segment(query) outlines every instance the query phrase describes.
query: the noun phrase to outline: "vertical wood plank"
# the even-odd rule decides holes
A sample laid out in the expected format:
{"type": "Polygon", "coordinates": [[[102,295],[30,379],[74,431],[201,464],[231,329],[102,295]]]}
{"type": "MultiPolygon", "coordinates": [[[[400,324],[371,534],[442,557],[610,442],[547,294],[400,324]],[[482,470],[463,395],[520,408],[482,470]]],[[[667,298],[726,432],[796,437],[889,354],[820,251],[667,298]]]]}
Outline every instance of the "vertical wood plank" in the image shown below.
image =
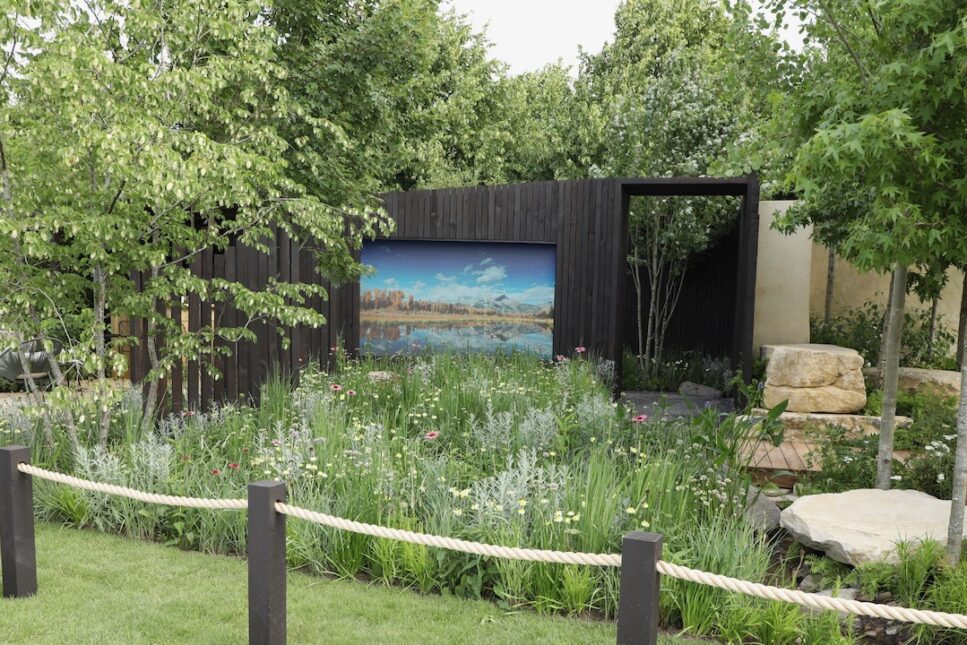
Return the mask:
{"type": "MultiPolygon", "coordinates": [[[[199,364],[198,355],[193,353],[187,364],[188,373],[187,378],[187,396],[189,409],[196,411],[200,409],[200,387],[199,364]]],[[[196,336],[201,328],[201,299],[197,293],[190,293],[188,299],[188,329],[189,333],[196,336]]],[[[202,252],[194,254],[190,261],[190,271],[193,276],[202,277],[202,252]]]]}
{"type": "MultiPolygon", "coordinates": [[[[171,412],[176,415],[181,414],[184,409],[184,403],[183,362],[180,356],[175,359],[171,372],[170,390],[171,394],[171,412]]],[[[182,302],[180,296],[172,299],[170,307],[170,319],[179,334],[182,330],[182,302]]]]}
{"type": "MultiPolygon", "coordinates": [[[[217,351],[214,357],[214,363],[218,373],[217,377],[213,378],[212,389],[213,402],[221,404],[226,401],[226,372],[227,368],[224,353],[228,348],[228,342],[218,334],[218,330],[224,326],[225,310],[226,305],[224,301],[213,302],[213,330],[215,334],[214,345],[217,351]]],[[[212,278],[225,279],[226,267],[226,257],[223,251],[222,253],[214,253],[212,271],[212,278]]]]}
{"type": "MultiPolygon", "coordinates": [[[[211,409],[213,401],[213,378],[208,368],[213,364],[214,358],[212,351],[214,345],[210,343],[208,355],[204,359],[204,365],[200,365],[200,407],[204,410],[211,409]]],[[[210,284],[212,276],[214,257],[213,247],[208,247],[202,254],[201,277],[210,284]]],[[[201,300],[201,326],[210,334],[213,329],[213,303],[208,300],[201,300]]]]}
{"type": "MultiPolygon", "coordinates": [[[[238,355],[239,347],[238,343],[230,343],[228,347],[231,353],[224,358],[223,365],[225,372],[225,396],[228,401],[238,401],[239,395],[239,378],[238,355]]],[[[237,282],[237,246],[233,244],[227,247],[225,251],[225,279],[229,282],[237,282]]],[[[224,309],[224,328],[234,328],[238,327],[237,310],[232,302],[227,302],[224,309]]]]}

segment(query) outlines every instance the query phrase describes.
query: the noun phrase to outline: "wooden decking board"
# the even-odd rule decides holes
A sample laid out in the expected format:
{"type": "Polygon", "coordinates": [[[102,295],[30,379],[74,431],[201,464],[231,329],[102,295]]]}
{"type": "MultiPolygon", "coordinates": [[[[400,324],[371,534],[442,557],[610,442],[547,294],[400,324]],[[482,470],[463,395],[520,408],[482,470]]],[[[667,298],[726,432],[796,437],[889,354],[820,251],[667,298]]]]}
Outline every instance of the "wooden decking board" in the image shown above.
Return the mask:
{"type": "Polygon", "coordinates": [[[815,450],[816,446],[798,439],[786,440],[778,446],[773,446],[770,442],[751,439],[742,445],[741,452],[744,458],[746,467],[764,470],[786,470],[792,472],[814,472],[820,469],[811,463],[807,455],[815,450]]]}

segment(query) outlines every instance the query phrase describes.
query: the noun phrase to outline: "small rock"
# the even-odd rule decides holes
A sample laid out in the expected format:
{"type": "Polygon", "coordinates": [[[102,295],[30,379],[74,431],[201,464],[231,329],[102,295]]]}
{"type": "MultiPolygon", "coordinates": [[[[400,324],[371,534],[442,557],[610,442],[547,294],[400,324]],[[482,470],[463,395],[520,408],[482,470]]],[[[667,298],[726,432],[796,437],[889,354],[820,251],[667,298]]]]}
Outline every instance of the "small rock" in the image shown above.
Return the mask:
{"type": "Polygon", "coordinates": [[[888,636],[894,636],[898,634],[899,632],[899,628],[895,626],[892,626],[885,629],[885,634],[888,636]]]}
{"type": "MultiPolygon", "coordinates": [[[[859,590],[848,587],[844,587],[835,592],[831,589],[816,592],[816,595],[831,597],[835,597],[850,600],[855,600],[859,590]]],[[[811,608],[806,608],[812,615],[818,615],[822,613],[822,611],[811,608]]],[[[849,618],[850,614],[847,612],[838,612],[841,620],[849,618]]]]}
{"type": "Polygon", "coordinates": [[[710,386],[700,384],[689,381],[683,381],[677,392],[681,395],[688,398],[695,398],[708,399],[721,398],[723,395],[722,391],[710,386]]]}
{"type": "Polygon", "coordinates": [[[799,590],[804,592],[811,593],[819,591],[819,581],[818,577],[811,574],[809,574],[802,580],[798,586],[799,590]]]}
{"type": "Polygon", "coordinates": [[[761,532],[770,532],[779,528],[781,511],[776,503],[755,486],[750,486],[747,498],[748,504],[744,511],[744,517],[755,529],[761,532]]]}
{"type": "Polygon", "coordinates": [[[875,596],[874,602],[881,604],[886,604],[892,601],[892,594],[888,591],[882,591],[875,596]]]}

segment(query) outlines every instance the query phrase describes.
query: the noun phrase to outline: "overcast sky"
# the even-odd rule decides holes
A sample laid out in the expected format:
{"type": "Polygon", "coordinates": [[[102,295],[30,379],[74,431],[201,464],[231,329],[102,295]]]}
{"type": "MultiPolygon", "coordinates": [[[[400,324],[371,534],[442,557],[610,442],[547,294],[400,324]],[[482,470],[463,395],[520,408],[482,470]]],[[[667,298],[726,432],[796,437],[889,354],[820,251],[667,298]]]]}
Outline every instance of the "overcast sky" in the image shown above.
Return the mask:
{"type": "MultiPolygon", "coordinates": [[[[589,52],[597,53],[606,41],[611,39],[614,29],[613,15],[621,0],[446,0],[459,13],[468,15],[472,24],[479,29],[486,27],[488,38],[492,44],[491,55],[509,64],[513,74],[536,70],[559,59],[576,69],[579,46],[589,52]]],[[[791,27],[782,36],[795,47],[802,45],[796,27],[791,27]]]]}

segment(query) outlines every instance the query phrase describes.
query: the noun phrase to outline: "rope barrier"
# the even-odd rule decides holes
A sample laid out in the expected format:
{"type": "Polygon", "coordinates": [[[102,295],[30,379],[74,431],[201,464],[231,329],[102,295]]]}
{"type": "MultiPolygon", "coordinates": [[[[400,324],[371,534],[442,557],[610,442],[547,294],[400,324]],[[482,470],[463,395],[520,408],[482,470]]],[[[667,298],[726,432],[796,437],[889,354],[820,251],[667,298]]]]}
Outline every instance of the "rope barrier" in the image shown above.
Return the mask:
{"type": "Polygon", "coordinates": [[[786,602],[820,610],[830,610],[903,622],[926,624],[941,627],[967,629],[967,616],[963,615],[894,606],[833,597],[791,589],[775,587],[693,569],[662,560],[657,563],[657,569],[663,575],[767,600],[786,602]]]}
{"type": "MultiPolygon", "coordinates": [[[[657,569],[662,575],[767,600],[791,603],[819,610],[828,610],[909,623],[920,623],[939,627],[967,629],[967,615],[954,614],[866,602],[771,586],[693,569],[662,560],[657,562],[657,569]]],[[[479,555],[508,559],[565,564],[621,567],[621,554],[566,552],[494,545],[374,525],[338,517],[277,502],[274,507],[277,512],[321,525],[366,535],[479,555]]],[[[153,494],[125,487],[91,481],[44,469],[21,462],[17,467],[19,471],[32,476],[90,491],[120,496],[148,503],[218,510],[245,510],[249,506],[246,499],[212,499],[153,494]]]]}
{"type": "Polygon", "coordinates": [[[200,498],[155,494],[125,487],[86,480],[60,473],[43,469],[26,463],[20,463],[17,467],[20,472],[42,479],[93,492],[103,493],[132,499],[148,503],[171,506],[177,506],[215,510],[245,510],[248,506],[247,499],[222,499],[200,498]]]}
{"type": "Polygon", "coordinates": [[[601,554],[532,549],[488,544],[385,527],[350,520],[312,511],[278,502],[274,505],[277,512],[322,525],[366,535],[474,554],[507,559],[566,564],[621,567],[621,554],[601,554]]]}

